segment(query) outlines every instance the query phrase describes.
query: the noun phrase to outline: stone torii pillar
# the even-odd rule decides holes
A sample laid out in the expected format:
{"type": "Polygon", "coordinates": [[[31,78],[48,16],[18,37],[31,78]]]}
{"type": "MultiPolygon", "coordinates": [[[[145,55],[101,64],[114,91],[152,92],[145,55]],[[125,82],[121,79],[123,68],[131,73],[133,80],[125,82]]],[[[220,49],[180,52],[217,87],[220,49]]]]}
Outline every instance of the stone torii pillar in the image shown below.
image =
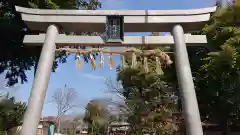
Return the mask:
{"type": "Polygon", "coordinates": [[[196,94],[192,75],[190,67],[188,55],[187,48],[186,44],[184,40],[184,33],[183,29],[181,25],[175,25],[172,32],[174,40],[174,49],[175,63],[178,81],[179,89],[180,87],[181,98],[184,114],[184,119],[186,127],[187,135],[203,135],[203,133],[201,121],[199,111],[196,94]]]}
{"type": "Polygon", "coordinates": [[[37,131],[37,128],[39,124],[39,119],[40,119],[43,106],[46,94],[46,90],[48,86],[48,83],[50,78],[50,74],[52,70],[53,62],[55,58],[55,54],[56,46],[55,41],[58,34],[58,29],[56,25],[49,25],[47,31],[44,43],[42,49],[36,72],[32,87],[32,91],[30,97],[28,101],[27,109],[24,116],[22,128],[21,133],[21,135],[36,135],[37,131]]]}

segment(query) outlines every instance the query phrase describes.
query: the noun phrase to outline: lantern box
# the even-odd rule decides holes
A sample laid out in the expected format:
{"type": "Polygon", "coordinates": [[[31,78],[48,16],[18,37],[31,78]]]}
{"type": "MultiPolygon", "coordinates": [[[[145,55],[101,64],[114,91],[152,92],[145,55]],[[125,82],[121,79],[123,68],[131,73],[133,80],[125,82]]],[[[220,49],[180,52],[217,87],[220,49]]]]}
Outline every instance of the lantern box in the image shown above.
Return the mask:
{"type": "Polygon", "coordinates": [[[124,38],[124,17],[122,16],[112,15],[114,16],[107,16],[106,28],[107,36],[106,42],[119,42],[119,43],[123,42],[124,38]]]}

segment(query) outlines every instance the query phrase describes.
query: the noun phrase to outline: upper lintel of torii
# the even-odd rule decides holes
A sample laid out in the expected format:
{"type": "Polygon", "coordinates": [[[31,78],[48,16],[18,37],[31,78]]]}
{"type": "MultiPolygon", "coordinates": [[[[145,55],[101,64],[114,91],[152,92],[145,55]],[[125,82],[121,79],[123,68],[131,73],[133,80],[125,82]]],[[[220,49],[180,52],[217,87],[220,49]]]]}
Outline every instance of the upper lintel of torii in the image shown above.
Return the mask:
{"type": "Polygon", "coordinates": [[[210,13],[215,12],[217,7],[212,7],[199,9],[179,10],[59,10],[39,9],[35,9],[27,8],[16,6],[16,11],[20,13],[23,21],[27,24],[29,28],[33,30],[37,30],[46,31],[49,24],[56,24],[60,26],[63,31],[68,32],[79,32],[77,31],[86,32],[105,32],[106,16],[113,15],[119,15],[124,17],[124,32],[168,32],[172,31],[172,26],[176,24],[181,24],[186,32],[198,30],[210,19],[210,13]]]}

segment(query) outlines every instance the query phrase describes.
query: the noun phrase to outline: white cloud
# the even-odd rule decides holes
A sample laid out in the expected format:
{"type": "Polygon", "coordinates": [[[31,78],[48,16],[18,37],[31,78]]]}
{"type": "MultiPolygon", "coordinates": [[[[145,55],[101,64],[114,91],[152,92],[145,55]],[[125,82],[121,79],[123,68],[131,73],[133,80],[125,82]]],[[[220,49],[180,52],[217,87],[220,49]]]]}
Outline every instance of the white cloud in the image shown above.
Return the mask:
{"type": "Polygon", "coordinates": [[[103,0],[101,1],[102,3],[103,9],[108,9],[111,10],[109,9],[114,10],[122,9],[126,8],[125,5],[125,0],[103,0]]]}
{"type": "Polygon", "coordinates": [[[90,79],[99,80],[104,80],[106,78],[104,76],[94,75],[95,74],[84,73],[83,76],[90,79]]]}

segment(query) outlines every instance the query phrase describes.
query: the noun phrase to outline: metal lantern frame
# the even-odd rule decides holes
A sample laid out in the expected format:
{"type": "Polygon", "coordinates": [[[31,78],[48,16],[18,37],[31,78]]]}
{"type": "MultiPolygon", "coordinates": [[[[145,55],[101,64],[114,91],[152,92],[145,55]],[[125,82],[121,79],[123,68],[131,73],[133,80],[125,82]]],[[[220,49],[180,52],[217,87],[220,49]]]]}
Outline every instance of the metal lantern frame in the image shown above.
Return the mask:
{"type": "Polygon", "coordinates": [[[107,38],[106,42],[118,42],[120,43],[124,41],[124,16],[116,15],[110,15],[112,16],[107,16],[106,28],[107,32],[107,38]]]}

